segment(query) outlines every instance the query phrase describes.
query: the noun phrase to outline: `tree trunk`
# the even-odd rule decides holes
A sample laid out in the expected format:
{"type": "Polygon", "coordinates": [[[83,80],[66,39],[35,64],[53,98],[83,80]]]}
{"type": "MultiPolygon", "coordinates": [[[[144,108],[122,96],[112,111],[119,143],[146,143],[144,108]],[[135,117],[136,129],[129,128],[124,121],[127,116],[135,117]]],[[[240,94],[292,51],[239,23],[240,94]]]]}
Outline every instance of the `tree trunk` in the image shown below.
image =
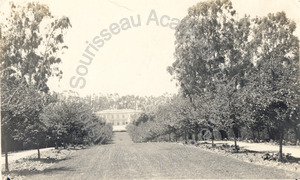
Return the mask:
{"type": "Polygon", "coordinates": [[[195,134],[195,138],[194,139],[196,143],[199,139],[198,135],[199,133],[199,126],[197,122],[196,124],[195,131],[194,136],[195,134]]]}
{"type": "Polygon", "coordinates": [[[8,172],[9,171],[8,164],[8,148],[7,137],[5,136],[3,137],[4,143],[5,148],[4,146],[5,152],[5,171],[8,172]]]}
{"type": "Polygon", "coordinates": [[[297,140],[300,140],[300,133],[298,128],[296,127],[294,127],[295,135],[295,145],[297,145],[297,140]]]}
{"type": "Polygon", "coordinates": [[[187,131],[185,130],[184,134],[185,144],[187,144],[187,131]]]}
{"type": "Polygon", "coordinates": [[[55,142],[55,149],[58,149],[58,144],[59,143],[55,142]]]}
{"type": "Polygon", "coordinates": [[[212,138],[211,136],[212,142],[212,147],[215,147],[214,140],[214,135],[213,128],[211,132],[212,132],[212,138]]]}
{"type": "Polygon", "coordinates": [[[282,161],[283,157],[282,152],[283,138],[283,136],[284,130],[280,131],[279,148],[279,161],[282,161]]]}
{"type": "Polygon", "coordinates": [[[188,139],[191,140],[193,139],[192,135],[193,134],[189,132],[188,135],[188,139]]]}
{"type": "Polygon", "coordinates": [[[235,148],[235,152],[238,153],[237,143],[237,139],[235,134],[234,136],[234,142],[235,148]]]}
{"type": "Polygon", "coordinates": [[[258,136],[258,142],[260,142],[260,135],[259,128],[257,128],[258,136]]]}
{"type": "Polygon", "coordinates": [[[252,131],[253,141],[256,141],[256,137],[254,129],[252,131]]]}
{"type": "Polygon", "coordinates": [[[197,142],[199,140],[198,136],[199,132],[197,129],[195,132],[195,141],[197,142]]]}
{"type": "Polygon", "coordinates": [[[234,138],[235,152],[238,153],[237,141],[238,135],[238,128],[234,126],[233,128],[234,138]]]}
{"type": "Polygon", "coordinates": [[[65,150],[66,148],[66,144],[64,139],[63,141],[63,146],[65,150]]]}
{"type": "Polygon", "coordinates": [[[6,149],[5,151],[5,171],[9,171],[8,164],[8,153],[6,149]]]}
{"type": "Polygon", "coordinates": [[[38,152],[38,159],[40,159],[40,148],[38,144],[38,150],[37,148],[38,152]]]}

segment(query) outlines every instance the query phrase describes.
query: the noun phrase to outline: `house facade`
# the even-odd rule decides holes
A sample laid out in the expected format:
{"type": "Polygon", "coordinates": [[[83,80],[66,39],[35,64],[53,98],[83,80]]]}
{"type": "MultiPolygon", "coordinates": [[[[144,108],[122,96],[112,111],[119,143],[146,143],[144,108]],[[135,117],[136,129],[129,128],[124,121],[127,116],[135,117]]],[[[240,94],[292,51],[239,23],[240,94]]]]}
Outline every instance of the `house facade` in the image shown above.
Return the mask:
{"type": "Polygon", "coordinates": [[[101,117],[106,121],[106,123],[112,124],[113,130],[114,131],[126,131],[126,126],[134,120],[138,118],[142,111],[141,110],[127,109],[108,109],[110,110],[105,110],[97,112],[96,114],[101,117]]]}

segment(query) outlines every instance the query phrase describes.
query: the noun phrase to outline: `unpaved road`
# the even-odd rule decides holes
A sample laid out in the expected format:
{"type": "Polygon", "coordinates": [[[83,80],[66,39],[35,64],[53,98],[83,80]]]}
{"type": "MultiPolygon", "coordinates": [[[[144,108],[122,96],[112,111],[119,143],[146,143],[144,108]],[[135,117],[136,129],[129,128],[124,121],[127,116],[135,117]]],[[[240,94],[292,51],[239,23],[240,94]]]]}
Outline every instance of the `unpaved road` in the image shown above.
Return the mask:
{"type": "Polygon", "coordinates": [[[132,143],[127,133],[115,133],[114,144],[100,146],[96,146],[83,150],[79,150],[73,154],[71,158],[67,160],[61,161],[54,165],[49,169],[43,172],[38,172],[27,177],[27,179],[87,179],[91,180],[96,179],[183,179],[218,178],[249,178],[299,178],[300,174],[272,168],[260,166],[240,161],[239,160],[202,150],[194,147],[187,147],[183,145],[172,143],[132,143]]]}

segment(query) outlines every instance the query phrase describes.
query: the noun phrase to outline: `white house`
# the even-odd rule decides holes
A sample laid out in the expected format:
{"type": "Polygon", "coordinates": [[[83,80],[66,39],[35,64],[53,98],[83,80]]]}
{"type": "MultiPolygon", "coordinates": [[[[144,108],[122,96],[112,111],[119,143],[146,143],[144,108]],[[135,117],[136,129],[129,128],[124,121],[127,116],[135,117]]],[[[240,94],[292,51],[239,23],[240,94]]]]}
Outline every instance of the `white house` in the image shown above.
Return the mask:
{"type": "Polygon", "coordinates": [[[108,109],[110,110],[105,110],[97,112],[96,114],[105,119],[106,123],[108,123],[112,124],[113,128],[113,131],[126,131],[126,126],[134,120],[138,118],[142,111],[141,110],[127,109],[108,109]]]}

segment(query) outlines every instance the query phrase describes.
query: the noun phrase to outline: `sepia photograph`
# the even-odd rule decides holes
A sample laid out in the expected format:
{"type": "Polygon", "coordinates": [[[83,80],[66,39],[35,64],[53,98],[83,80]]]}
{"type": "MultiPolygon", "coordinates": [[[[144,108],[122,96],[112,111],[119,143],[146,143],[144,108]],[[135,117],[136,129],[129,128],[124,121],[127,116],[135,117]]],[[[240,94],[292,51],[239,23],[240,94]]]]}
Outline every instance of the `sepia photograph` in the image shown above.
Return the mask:
{"type": "Polygon", "coordinates": [[[0,38],[1,180],[59,180],[142,179],[300,179],[300,21],[300,0],[125,0],[0,0],[0,38]]]}

